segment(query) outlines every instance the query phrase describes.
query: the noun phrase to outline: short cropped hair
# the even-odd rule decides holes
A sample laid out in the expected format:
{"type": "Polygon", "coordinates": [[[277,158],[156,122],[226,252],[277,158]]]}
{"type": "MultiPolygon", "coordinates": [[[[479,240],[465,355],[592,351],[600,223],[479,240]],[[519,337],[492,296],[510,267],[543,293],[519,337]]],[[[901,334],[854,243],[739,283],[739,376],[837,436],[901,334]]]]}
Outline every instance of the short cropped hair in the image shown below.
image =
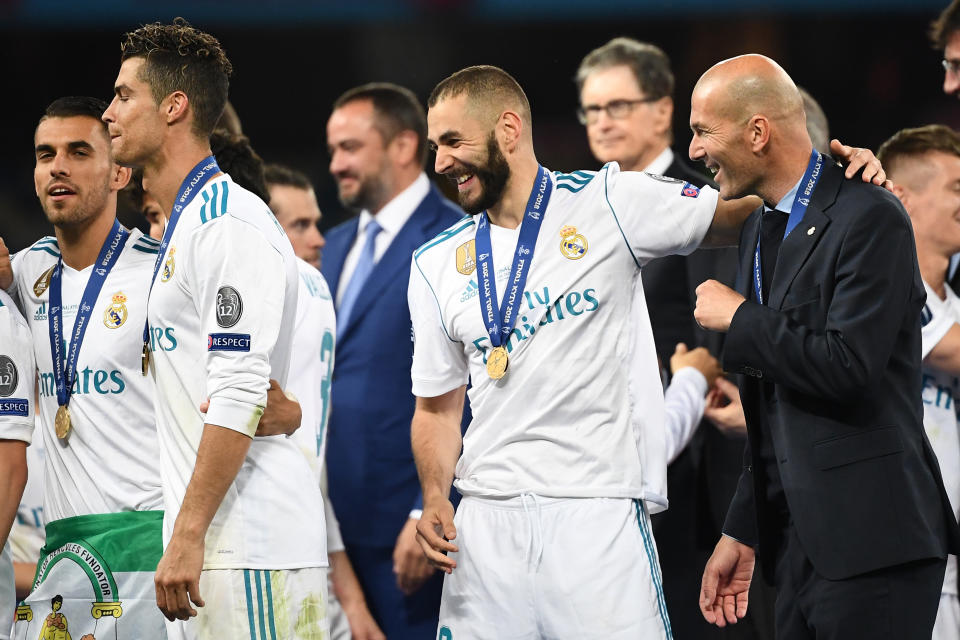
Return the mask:
{"type": "Polygon", "coordinates": [[[126,34],[121,45],[121,61],[138,57],[145,60],[137,77],[149,85],[155,102],[159,104],[164,98],[177,90],[186,94],[194,114],[192,130],[197,137],[207,138],[213,130],[226,104],[232,66],[216,38],[193,27],[182,18],[176,18],[172,24],[151,23],[126,34]]]}
{"type": "Polygon", "coordinates": [[[922,156],[932,152],[940,152],[960,157],[960,135],[949,127],[937,124],[915,128],[903,129],[882,144],[877,153],[878,158],[888,174],[892,177],[901,169],[906,161],[922,159],[922,156]]]}
{"type": "Polygon", "coordinates": [[[421,166],[425,164],[428,150],[426,138],[427,134],[426,118],[421,104],[413,92],[406,88],[392,83],[369,83],[351,89],[342,94],[333,104],[333,111],[350,103],[368,100],[372,103],[375,115],[374,125],[383,139],[385,144],[391,142],[401,131],[413,131],[417,137],[417,153],[421,166]]]}
{"type": "Polygon", "coordinates": [[[313,186],[308,177],[303,173],[295,169],[275,163],[265,165],[264,174],[265,181],[268,187],[275,186],[286,186],[304,190],[312,190],[313,186]]]}
{"type": "Polygon", "coordinates": [[[270,196],[264,177],[264,163],[257,153],[253,149],[248,138],[242,135],[236,136],[222,130],[215,130],[210,138],[211,150],[220,168],[229,175],[235,183],[253,193],[269,205],[270,196]]]}
{"type": "Polygon", "coordinates": [[[85,96],[67,96],[55,99],[46,109],[38,124],[49,118],[66,118],[82,116],[90,117],[102,123],[105,132],[108,124],[102,121],[101,116],[108,107],[107,102],[98,98],[85,96]]]}
{"type": "Polygon", "coordinates": [[[930,35],[931,41],[935,49],[941,50],[945,48],[947,41],[954,32],[960,30],[960,0],[953,0],[930,25],[930,35]]]}
{"type": "Polygon", "coordinates": [[[531,125],[531,109],[526,95],[517,81],[508,73],[499,67],[488,65],[478,65],[465,68],[449,76],[436,85],[428,98],[428,107],[433,108],[442,100],[465,95],[472,97],[481,96],[496,104],[501,104],[513,102],[518,103],[522,111],[521,116],[531,125]]]}
{"type": "Polygon", "coordinates": [[[626,66],[631,70],[641,91],[649,98],[656,99],[673,96],[675,81],[669,58],[658,46],[624,37],[617,37],[587,54],[581,62],[575,77],[578,93],[582,90],[587,77],[597,71],[619,66],[626,66]]]}

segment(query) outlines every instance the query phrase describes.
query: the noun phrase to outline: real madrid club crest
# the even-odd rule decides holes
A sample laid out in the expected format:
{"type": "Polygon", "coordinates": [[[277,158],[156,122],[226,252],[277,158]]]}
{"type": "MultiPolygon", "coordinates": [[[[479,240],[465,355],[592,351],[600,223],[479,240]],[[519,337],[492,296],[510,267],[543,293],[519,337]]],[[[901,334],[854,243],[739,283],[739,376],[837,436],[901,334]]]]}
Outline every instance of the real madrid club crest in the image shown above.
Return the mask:
{"type": "Polygon", "coordinates": [[[112,329],[116,329],[122,326],[125,322],[128,316],[128,311],[125,305],[127,298],[121,291],[113,295],[111,305],[105,310],[103,320],[106,327],[112,329]]]}
{"type": "Polygon", "coordinates": [[[459,246],[456,251],[456,263],[457,271],[464,275],[470,275],[476,270],[476,259],[475,240],[471,240],[459,246]]]}
{"type": "Polygon", "coordinates": [[[164,264],[161,275],[161,281],[166,282],[170,280],[174,273],[175,269],[175,259],[176,247],[171,246],[168,252],[168,257],[164,264]]]}
{"type": "Polygon", "coordinates": [[[33,287],[33,291],[38,298],[42,296],[49,286],[52,274],[56,265],[54,265],[40,275],[33,287]]]}
{"type": "Polygon", "coordinates": [[[583,257],[586,253],[588,249],[588,244],[586,239],[582,234],[578,233],[576,227],[572,226],[565,226],[560,229],[561,241],[560,247],[562,255],[571,260],[577,260],[583,257]]]}

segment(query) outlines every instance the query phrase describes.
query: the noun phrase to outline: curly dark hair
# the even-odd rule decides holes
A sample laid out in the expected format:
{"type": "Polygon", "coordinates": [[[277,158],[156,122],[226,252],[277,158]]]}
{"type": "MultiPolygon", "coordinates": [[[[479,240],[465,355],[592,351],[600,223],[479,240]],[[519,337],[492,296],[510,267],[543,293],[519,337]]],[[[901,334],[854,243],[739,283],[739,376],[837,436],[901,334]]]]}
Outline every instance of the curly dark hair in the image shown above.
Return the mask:
{"type": "Polygon", "coordinates": [[[186,94],[194,114],[193,131],[199,137],[209,137],[226,104],[232,66],[216,38],[191,26],[185,19],[177,17],[172,24],[152,23],[126,34],[121,45],[121,61],[139,57],[145,60],[138,74],[139,79],[147,83],[157,104],[173,92],[180,91],[186,94]]]}
{"type": "Polygon", "coordinates": [[[263,201],[268,204],[270,199],[269,191],[264,176],[264,164],[261,158],[252,147],[248,138],[242,135],[233,135],[227,131],[218,129],[210,136],[211,150],[220,168],[229,175],[235,183],[257,195],[263,201]]]}

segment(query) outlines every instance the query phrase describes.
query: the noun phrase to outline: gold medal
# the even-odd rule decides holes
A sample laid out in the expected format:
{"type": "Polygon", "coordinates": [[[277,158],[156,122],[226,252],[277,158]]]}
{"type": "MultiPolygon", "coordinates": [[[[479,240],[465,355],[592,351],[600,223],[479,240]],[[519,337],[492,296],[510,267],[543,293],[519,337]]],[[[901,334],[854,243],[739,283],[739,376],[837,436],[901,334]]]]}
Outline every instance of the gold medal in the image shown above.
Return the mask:
{"type": "Polygon", "coordinates": [[[67,406],[63,405],[58,408],[55,418],[55,429],[57,437],[62,440],[68,436],[72,427],[70,415],[67,406]]]}
{"type": "Polygon", "coordinates": [[[147,375],[149,369],[150,355],[150,350],[148,342],[144,342],[143,346],[141,362],[142,368],[142,375],[145,376],[147,375]]]}
{"type": "Polygon", "coordinates": [[[509,357],[506,348],[502,346],[498,346],[493,349],[488,357],[486,365],[487,372],[491,379],[498,380],[504,377],[509,363],[509,357]]]}

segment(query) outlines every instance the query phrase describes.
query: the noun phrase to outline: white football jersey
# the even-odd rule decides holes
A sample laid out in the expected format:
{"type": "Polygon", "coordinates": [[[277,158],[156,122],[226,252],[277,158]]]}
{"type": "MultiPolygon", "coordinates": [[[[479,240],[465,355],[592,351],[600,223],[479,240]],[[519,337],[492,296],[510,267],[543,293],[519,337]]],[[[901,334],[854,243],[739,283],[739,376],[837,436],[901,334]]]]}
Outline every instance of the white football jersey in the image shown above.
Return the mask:
{"type": "MultiPolygon", "coordinates": [[[[14,562],[36,564],[40,556],[40,551],[45,542],[45,520],[43,506],[43,492],[46,458],[43,437],[37,437],[28,448],[26,456],[28,473],[27,480],[17,511],[17,515],[10,532],[9,539],[14,562]]],[[[39,414],[35,419],[35,428],[39,433],[43,428],[39,414]]]]}
{"type": "MultiPolygon", "coordinates": [[[[168,541],[192,474],[205,422],[253,437],[265,404],[270,377],[286,387],[297,306],[298,272],[291,245],[269,209],[260,199],[222,174],[208,181],[180,216],[152,288],[148,313],[154,341],[151,366],[157,389],[157,415],[165,512],[165,537],[168,541]],[[171,331],[178,337],[175,346],[162,339],[171,331]],[[205,416],[198,408],[207,398],[211,404],[205,416]]],[[[283,436],[254,439],[241,469],[226,494],[208,530],[203,568],[287,569],[326,566],[322,499],[314,474],[295,443],[283,436]]]]}
{"type": "MultiPolygon", "coordinates": [[[[505,497],[527,492],[553,497],[623,497],[653,499],[656,493],[643,478],[648,468],[665,468],[663,398],[654,345],[641,295],[633,296],[641,265],[658,256],[695,250],[711,224],[717,201],[717,192],[641,173],[621,172],[614,162],[599,171],[553,175],[554,189],[543,219],[516,324],[506,346],[511,359],[504,379],[490,379],[484,364],[492,346],[482,320],[477,286],[475,237],[477,216],[466,218],[415,251],[412,263],[409,300],[415,338],[412,374],[414,395],[432,398],[471,381],[470,397],[473,419],[466,433],[454,483],[464,495],[505,497]],[[648,441],[651,433],[660,434],[655,447],[648,441]]],[[[492,256],[499,298],[503,300],[507,279],[501,268],[512,263],[519,230],[491,226],[492,256]]]]}
{"type": "MultiPolygon", "coordinates": [[[[922,395],[924,411],[924,425],[927,436],[937,456],[946,491],[956,516],[960,518],[960,433],[957,422],[958,411],[956,403],[960,393],[960,382],[956,376],[930,367],[924,362],[922,373],[923,384],[922,395]]],[[[960,300],[946,283],[946,297],[944,301],[924,282],[927,298],[922,314],[922,355],[924,359],[955,323],[960,323],[960,300]]],[[[945,593],[957,594],[958,571],[956,555],[949,556],[943,589],[945,593]]]]}
{"type": "MultiPolygon", "coordinates": [[[[49,273],[59,260],[59,248],[54,237],[43,238],[14,257],[13,264],[17,294],[31,331],[38,372],[39,410],[46,461],[44,468],[44,515],[47,522],[67,517],[134,510],[154,510],[162,508],[152,383],[141,375],[140,355],[150,274],[157,252],[158,243],[137,230],[132,230],[115,265],[107,277],[95,303],[77,359],[77,370],[69,405],[73,430],[65,442],[56,438],[54,420],[58,407],[48,326],[49,273]]],[[[68,349],[78,308],[93,266],[78,272],[64,264],[61,280],[64,346],[68,349]]]]}
{"type": "Polygon", "coordinates": [[[302,414],[301,426],[291,437],[297,444],[309,462],[319,482],[323,468],[330,402],[330,388],[334,363],[336,323],[333,301],[326,281],[318,270],[298,257],[299,283],[297,314],[293,337],[294,348],[291,357],[286,389],[298,399],[302,414]]]}
{"type": "Polygon", "coordinates": [[[5,292],[0,289],[0,439],[20,440],[30,444],[34,425],[34,391],[35,371],[34,358],[30,333],[27,323],[15,305],[14,300],[5,292]]]}

